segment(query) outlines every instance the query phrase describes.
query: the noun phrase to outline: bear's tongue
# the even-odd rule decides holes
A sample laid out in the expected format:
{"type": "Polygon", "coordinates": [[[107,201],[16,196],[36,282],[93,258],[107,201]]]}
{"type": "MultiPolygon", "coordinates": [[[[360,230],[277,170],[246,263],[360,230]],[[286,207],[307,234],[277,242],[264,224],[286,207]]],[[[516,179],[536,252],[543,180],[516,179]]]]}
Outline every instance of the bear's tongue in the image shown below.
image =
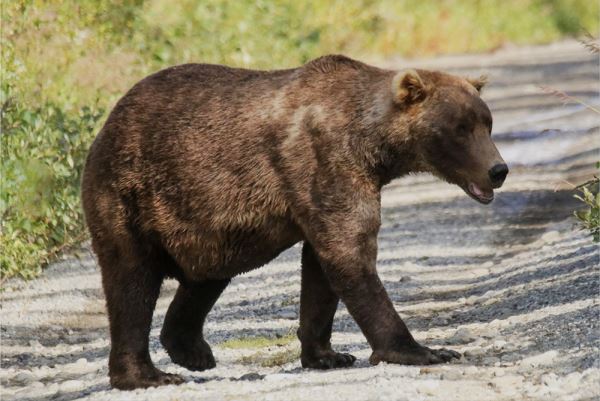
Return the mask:
{"type": "Polygon", "coordinates": [[[493,192],[492,194],[486,193],[474,183],[470,183],[469,185],[469,189],[472,194],[481,199],[485,200],[489,200],[493,198],[493,192]]]}

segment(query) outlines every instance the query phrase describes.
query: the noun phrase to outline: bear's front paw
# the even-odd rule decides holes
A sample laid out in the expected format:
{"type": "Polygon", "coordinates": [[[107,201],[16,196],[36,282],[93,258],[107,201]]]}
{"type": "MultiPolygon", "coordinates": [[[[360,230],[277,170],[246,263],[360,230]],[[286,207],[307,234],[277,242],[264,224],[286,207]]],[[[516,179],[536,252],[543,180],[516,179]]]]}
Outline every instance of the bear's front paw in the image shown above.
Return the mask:
{"type": "Polygon", "coordinates": [[[331,350],[329,351],[325,351],[309,357],[305,356],[301,356],[301,363],[303,368],[322,369],[327,369],[351,367],[357,358],[350,354],[340,353],[331,350]]]}
{"type": "Polygon", "coordinates": [[[131,390],[141,388],[157,387],[167,385],[178,385],[184,383],[185,381],[182,376],[163,372],[157,369],[152,369],[151,373],[140,370],[134,370],[118,374],[110,374],[110,380],[111,386],[117,389],[124,390],[131,390]]]}
{"type": "Polygon", "coordinates": [[[216,363],[210,347],[203,339],[198,339],[191,343],[179,342],[175,341],[171,342],[164,339],[163,336],[163,345],[167,351],[168,354],[173,362],[192,371],[202,371],[216,367],[216,363]]]}
{"type": "Polygon", "coordinates": [[[443,348],[439,349],[432,349],[421,346],[417,346],[415,347],[406,347],[405,349],[397,350],[378,350],[374,351],[369,360],[372,365],[376,365],[380,362],[384,361],[384,362],[407,365],[425,365],[443,363],[452,361],[454,359],[461,359],[461,354],[455,351],[443,348]]]}

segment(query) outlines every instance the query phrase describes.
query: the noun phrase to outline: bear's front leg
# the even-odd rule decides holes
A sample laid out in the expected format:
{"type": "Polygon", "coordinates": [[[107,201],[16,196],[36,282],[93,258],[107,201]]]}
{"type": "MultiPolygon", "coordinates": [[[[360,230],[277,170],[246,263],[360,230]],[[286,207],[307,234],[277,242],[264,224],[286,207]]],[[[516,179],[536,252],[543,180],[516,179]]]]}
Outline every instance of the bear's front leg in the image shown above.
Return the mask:
{"type": "Polygon", "coordinates": [[[320,219],[313,218],[311,224],[315,229],[310,232],[309,239],[331,287],[344,303],[364,334],[373,350],[370,362],[376,364],[382,361],[393,363],[412,365],[424,365],[447,362],[461,357],[459,353],[445,349],[433,350],[417,343],[396,311],[376,271],[377,235],[379,228],[379,200],[351,199],[351,205],[338,204],[335,211],[320,219]]]}
{"type": "Polygon", "coordinates": [[[335,352],[332,348],[330,340],[332,331],[332,326],[339,299],[332,289],[324,273],[310,244],[305,241],[302,251],[302,275],[300,309],[300,327],[298,331],[298,336],[301,342],[301,363],[304,368],[323,369],[339,368],[351,366],[357,360],[353,355],[335,352]]]}

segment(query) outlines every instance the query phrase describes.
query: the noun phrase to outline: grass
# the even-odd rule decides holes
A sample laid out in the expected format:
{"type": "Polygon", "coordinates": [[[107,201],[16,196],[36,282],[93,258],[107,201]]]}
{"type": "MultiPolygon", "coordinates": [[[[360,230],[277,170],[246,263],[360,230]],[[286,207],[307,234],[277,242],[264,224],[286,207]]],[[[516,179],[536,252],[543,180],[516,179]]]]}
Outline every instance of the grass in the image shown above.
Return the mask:
{"type": "Polygon", "coordinates": [[[253,349],[277,346],[287,346],[298,339],[295,335],[290,333],[280,337],[274,337],[260,336],[240,338],[231,339],[219,344],[219,347],[231,349],[253,349]]]}
{"type": "Polygon", "coordinates": [[[237,363],[245,365],[259,365],[262,367],[274,367],[281,366],[299,360],[300,356],[300,350],[297,346],[296,348],[281,351],[273,353],[265,352],[258,352],[251,355],[242,357],[237,360],[237,363]]]}
{"type": "MultiPolygon", "coordinates": [[[[581,228],[588,230],[595,242],[600,242],[600,180],[598,176],[594,176],[594,179],[588,181],[576,187],[579,192],[575,197],[582,202],[584,206],[582,210],[578,210],[574,212],[575,216],[580,222],[581,228]]],[[[600,162],[596,162],[596,169],[600,171],[600,162]]]]}
{"type": "Polygon", "coordinates": [[[567,36],[576,36],[583,30],[598,32],[598,2],[586,0],[330,0],[237,0],[178,0],[87,0],[13,0],[1,2],[0,129],[0,217],[0,280],[15,276],[34,278],[55,255],[81,240],[85,233],[79,198],[79,180],[87,149],[112,106],[127,89],[147,74],[170,65],[188,62],[222,63],[241,67],[280,68],[295,66],[326,53],[343,53],[353,57],[370,60],[396,55],[417,56],[451,52],[491,50],[507,43],[543,43],[567,36]]]}
{"type": "Polygon", "coordinates": [[[299,359],[300,355],[300,350],[297,344],[297,336],[291,332],[281,337],[277,337],[257,336],[231,339],[219,344],[220,347],[230,349],[260,349],[260,351],[239,358],[237,362],[246,365],[259,365],[263,367],[270,367],[281,366],[299,359]],[[284,348],[285,349],[273,352],[273,349],[284,348]]]}

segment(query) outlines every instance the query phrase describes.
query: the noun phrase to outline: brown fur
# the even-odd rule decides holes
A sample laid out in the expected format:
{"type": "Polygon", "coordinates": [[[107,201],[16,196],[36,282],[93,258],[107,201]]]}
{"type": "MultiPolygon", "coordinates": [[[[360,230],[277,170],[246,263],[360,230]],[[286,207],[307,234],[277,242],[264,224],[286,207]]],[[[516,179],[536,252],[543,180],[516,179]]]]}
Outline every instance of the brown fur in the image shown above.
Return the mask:
{"type": "Polygon", "coordinates": [[[161,372],[153,366],[148,353],[148,338],[153,310],[163,277],[176,277],[182,283],[165,319],[161,340],[173,361],[196,371],[216,366],[210,348],[202,336],[202,325],[209,310],[233,276],[260,267],[297,242],[304,241],[299,339],[302,343],[302,363],[304,367],[327,368],[352,365],[354,356],[333,352],[329,339],[338,298],[344,302],[373,348],[372,363],[383,361],[411,364],[425,364],[446,361],[458,356],[451,350],[432,350],[416,343],[394,309],[376,273],[377,235],[380,224],[380,190],[391,179],[416,171],[428,171],[466,189],[471,182],[488,192],[499,183],[490,181],[488,170],[502,161],[489,136],[492,115],[478,94],[479,84],[443,73],[423,70],[400,72],[379,69],[341,56],[325,56],[296,69],[276,71],[254,71],[202,64],[181,65],[163,70],[140,81],[118,102],[91,148],[84,174],[82,198],[93,246],[101,265],[111,330],[110,378],[113,386],[124,389],[182,382],[181,378],[161,372]]]}

